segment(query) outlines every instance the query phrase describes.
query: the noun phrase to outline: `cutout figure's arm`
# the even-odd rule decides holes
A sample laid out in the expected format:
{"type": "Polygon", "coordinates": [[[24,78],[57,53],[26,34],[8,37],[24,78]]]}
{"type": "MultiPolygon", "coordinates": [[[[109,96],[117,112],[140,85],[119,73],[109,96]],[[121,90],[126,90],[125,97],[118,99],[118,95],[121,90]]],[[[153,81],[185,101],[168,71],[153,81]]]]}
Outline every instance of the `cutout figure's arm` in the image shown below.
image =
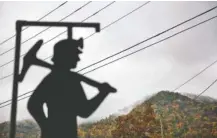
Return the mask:
{"type": "Polygon", "coordinates": [[[27,109],[28,107],[28,110],[33,117],[36,121],[40,127],[41,129],[45,126],[46,118],[46,117],[43,110],[43,104],[45,103],[44,96],[45,98],[45,93],[46,93],[44,88],[45,88],[44,84],[42,83],[41,83],[31,96],[28,102],[27,109]]]}
{"type": "MultiPolygon", "coordinates": [[[[79,80],[88,84],[89,85],[90,85],[99,89],[102,90],[102,88],[105,90],[109,92],[113,92],[114,93],[118,91],[113,87],[106,83],[100,83],[96,81],[84,76],[77,73],[75,73],[78,79],[79,80]]],[[[72,73],[74,73],[73,71],[72,73]]]]}
{"type": "Polygon", "coordinates": [[[92,99],[88,100],[85,95],[81,97],[82,98],[78,100],[80,100],[80,104],[78,108],[78,115],[81,117],[86,118],[90,116],[99,106],[108,95],[110,93],[108,92],[101,91],[103,92],[99,92],[99,94],[98,94],[94,97],[92,99]]]}
{"type": "Polygon", "coordinates": [[[97,87],[99,91],[99,93],[93,98],[89,100],[86,97],[84,93],[82,94],[84,95],[80,95],[79,100],[80,100],[80,104],[78,110],[79,116],[85,118],[89,117],[99,106],[108,95],[109,93],[113,92],[113,88],[107,83],[103,83],[101,84],[97,87]]]}

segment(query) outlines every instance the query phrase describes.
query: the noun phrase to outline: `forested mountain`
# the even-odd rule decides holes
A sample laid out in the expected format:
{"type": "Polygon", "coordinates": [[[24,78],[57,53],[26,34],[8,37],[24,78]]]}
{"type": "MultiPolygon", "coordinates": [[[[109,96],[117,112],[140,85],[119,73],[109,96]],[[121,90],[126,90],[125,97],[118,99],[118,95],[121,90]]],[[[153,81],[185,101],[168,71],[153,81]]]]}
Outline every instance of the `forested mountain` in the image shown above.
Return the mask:
{"type": "Polygon", "coordinates": [[[81,138],[87,137],[96,138],[143,138],[147,137],[154,138],[198,138],[196,137],[217,138],[217,104],[215,100],[208,97],[201,96],[198,100],[192,100],[196,95],[186,96],[176,93],[165,91],[161,91],[155,95],[138,105],[128,114],[117,117],[111,117],[104,119],[92,124],[93,125],[88,124],[88,129],[82,129],[86,127],[80,127],[79,132],[81,138]]]}
{"type": "MultiPolygon", "coordinates": [[[[197,100],[193,100],[195,95],[186,94],[182,95],[181,94],[167,91],[161,91],[154,95],[148,99],[134,106],[132,110],[129,113],[117,116],[117,114],[111,115],[106,118],[93,123],[86,123],[79,126],[78,132],[80,138],[195,138],[199,137],[200,138],[204,137],[209,138],[217,138],[217,104],[216,100],[211,98],[202,96],[197,100]]],[[[18,123],[17,132],[17,137],[24,138],[33,138],[39,137],[39,129],[34,122],[29,120],[26,120],[18,123]]],[[[7,122],[0,124],[0,138],[6,138],[6,134],[8,133],[8,123],[7,122]]]]}

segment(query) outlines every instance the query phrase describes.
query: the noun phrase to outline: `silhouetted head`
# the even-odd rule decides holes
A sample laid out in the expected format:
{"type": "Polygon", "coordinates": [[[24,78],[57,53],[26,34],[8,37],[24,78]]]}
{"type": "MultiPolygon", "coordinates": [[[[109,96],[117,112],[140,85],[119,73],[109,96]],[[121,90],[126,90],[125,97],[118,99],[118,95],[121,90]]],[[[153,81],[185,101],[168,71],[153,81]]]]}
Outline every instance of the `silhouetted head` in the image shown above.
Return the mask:
{"type": "Polygon", "coordinates": [[[53,61],[55,66],[59,68],[65,69],[69,70],[76,67],[77,66],[77,62],[80,60],[79,55],[80,54],[82,53],[83,44],[83,40],[82,38],[78,40],[70,39],[68,39],[62,40],[56,43],[54,47],[54,54],[52,60],[53,61]]]}

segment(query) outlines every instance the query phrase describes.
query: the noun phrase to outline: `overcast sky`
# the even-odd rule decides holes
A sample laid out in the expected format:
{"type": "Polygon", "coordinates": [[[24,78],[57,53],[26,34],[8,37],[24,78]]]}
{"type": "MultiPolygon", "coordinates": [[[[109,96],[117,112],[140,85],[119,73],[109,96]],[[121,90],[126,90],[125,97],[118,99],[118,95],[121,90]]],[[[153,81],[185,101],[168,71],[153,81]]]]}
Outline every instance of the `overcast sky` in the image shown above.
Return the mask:
{"type": "MultiPolygon", "coordinates": [[[[85,75],[101,82],[108,82],[113,86],[117,88],[118,92],[107,97],[100,107],[91,117],[84,120],[87,121],[97,118],[102,118],[118,111],[118,110],[130,105],[143,98],[161,90],[172,90],[194,75],[217,59],[217,19],[213,20],[172,38],[147,49],[102,68],[85,75]]],[[[175,25],[217,5],[217,2],[151,2],[110,27],[87,39],[85,43],[81,60],[78,65],[77,70],[119,51],[175,25]]],[[[31,20],[35,21],[56,7],[63,2],[0,2],[0,42],[15,34],[15,24],[16,20],[31,20]]],[[[101,23],[101,28],[146,2],[116,2],[109,7],[85,22],[97,22],[101,23]]],[[[178,92],[186,92],[194,94],[198,94],[214,81],[217,77],[217,64],[210,68],[205,72],[178,90],[178,92]]],[[[49,70],[37,67],[31,67],[24,81],[19,86],[19,94],[21,94],[34,89],[45,75],[49,73],[49,70]]],[[[136,48],[121,54],[119,57],[155,42],[184,29],[211,17],[217,15],[217,9],[209,13],[171,31],[152,40],[140,45],[136,48]]],[[[111,2],[92,2],[84,8],[63,21],[79,22],[111,2]]],[[[55,12],[43,19],[45,21],[57,21],[87,2],[69,2],[55,12]]],[[[38,39],[48,40],[64,30],[64,28],[52,28],[37,37],[22,45],[21,52],[23,55],[38,39]]],[[[12,90],[12,77],[0,81],[0,102],[10,99],[12,90]]],[[[52,49],[54,44],[58,41],[66,37],[66,35],[62,35],[51,42],[42,46],[39,52],[38,57],[42,59],[52,55],[52,49]]],[[[31,118],[26,109],[27,99],[18,102],[18,120],[22,119],[31,118]]],[[[22,42],[45,28],[30,27],[22,33],[22,42]]],[[[85,37],[94,32],[94,29],[75,29],[74,35],[76,39],[81,37],[85,37]]],[[[10,106],[0,109],[0,122],[9,120],[10,106]]],[[[0,69],[0,77],[8,75],[13,72],[13,62],[0,69]]],[[[14,50],[0,57],[0,66],[14,58],[14,50]]],[[[0,54],[14,46],[15,42],[13,37],[13,39],[0,46],[0,54]]],[[[86,85],[82,84],[84,86],[87,97],[90,98],[96,94],[97,90],[86,85]]],[[[204,94],[205,95],[217,98],[217,83],[204,94]]],[[[83,73],[89,70],[87,68],[83,73]]],[[[111,61],[110,59],[104,63],[111,61]]]]}

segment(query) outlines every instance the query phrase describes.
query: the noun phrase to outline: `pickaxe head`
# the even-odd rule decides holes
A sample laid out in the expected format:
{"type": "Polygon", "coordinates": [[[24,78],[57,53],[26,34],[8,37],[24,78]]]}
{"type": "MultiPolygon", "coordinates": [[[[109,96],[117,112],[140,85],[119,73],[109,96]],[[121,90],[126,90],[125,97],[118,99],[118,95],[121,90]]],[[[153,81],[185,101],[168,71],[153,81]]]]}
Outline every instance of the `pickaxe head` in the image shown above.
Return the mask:
{"type": "Polygon", "coordinates": [[[42,45],[43,44],[43,40],[39,40],[39,41],[35,43],[35,44],[28,52],[24,57],[23,60],[23,66],[21,72],[21,74],[19,76],[19,80],[20,82],[23,81],[24,78],[26,73],[27,73],[28,70],[30,66],[37,63],[37,59],[36,55],[38,51],[42,45]]]}

